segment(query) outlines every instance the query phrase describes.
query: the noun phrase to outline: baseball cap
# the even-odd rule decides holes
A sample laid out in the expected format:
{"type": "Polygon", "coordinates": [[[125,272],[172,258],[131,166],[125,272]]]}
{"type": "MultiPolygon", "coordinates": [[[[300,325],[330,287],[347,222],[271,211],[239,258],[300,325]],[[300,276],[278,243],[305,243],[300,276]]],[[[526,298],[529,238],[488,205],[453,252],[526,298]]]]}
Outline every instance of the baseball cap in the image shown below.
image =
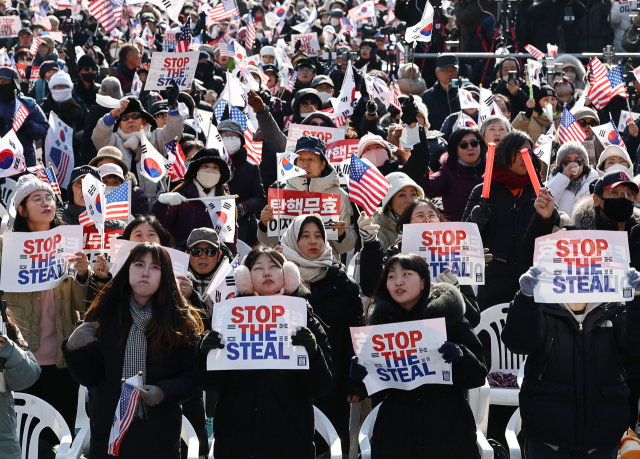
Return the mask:
{"type": "Polygon", "coordinates": [[[436,65],[437,69],[442,69],[447,67],[452,66],[456,68],[459,68],[458,64],[458,60],[456,56],[449,54],[443,54],[438,56],[436,60],[436,65]]]}
{"type": "Polygon", "coordinates": [[[324,142],[320,139],[315,137],[307,136],[301,136],[297,141],[294,153],[298,154],[298,153],[303,151],[307,151],[321,155],[324,157],[326,152],[326,148],[324,142]]]}
{"type": "Polygon", "coordinates": [[[206,243],[216,248],[220,248],[220,241],[218,235],[216,231],[210,228],[195,228],[190,234],[187,241],[187,246],[189,249],[198,244],[202,242],[206,243]]]}
{"type": "Polygon", "coordinates": [[[71,173],[70,180],[70,184],[72,184],[79,179],[87,175],[92,175],[97,179],[101,181],[101,176],[98,168],[91,166],[82,166],[73,169],[71,173]]]}
{"type": "Polygon", "coordinates": [[[312,81],[311,86],[313,89],[322,84],[327,84],[331,86],[333,89],[334,85],[333,80],[331,80],[331,78],[326,75],[318,75],[320,76],[316,76],[312,81]]]}
{"type": "Polygon", "coordinates": [[[99,171],[102,178],[108,175],[116,175],[124,180],[124,174],[122,169],[119,165],[112,163],[106,163],[99,167],[99,171]]]}
{"type": "Polygon", "coordinates": [[[594,194],[599,195],[602,190],[609,190],[621,184],[627,185],[630,189],[636,193],[640,192],[639,191],[638,185],[634,183],[632,179],[626,172],[622,171],[612,171],[604,174],[596,183],[594,189],[594,194]]]}

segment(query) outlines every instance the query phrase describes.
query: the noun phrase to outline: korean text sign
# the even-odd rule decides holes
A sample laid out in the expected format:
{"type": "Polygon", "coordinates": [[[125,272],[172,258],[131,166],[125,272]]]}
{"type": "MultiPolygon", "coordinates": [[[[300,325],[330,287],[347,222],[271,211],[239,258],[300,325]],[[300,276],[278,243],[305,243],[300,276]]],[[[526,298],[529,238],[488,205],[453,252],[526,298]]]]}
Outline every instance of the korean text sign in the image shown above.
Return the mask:
{"type": "Polygon", "coordinates": [[[301,136],[309,136],[321,139],[326,145],[339,140],[344,140],[345,132],[342,128],[337,128],[317,126],[297,124],[291,124],[289,128],[285,150],[287,152],[294,152],[297,141],[301,136]]]}
{"type": "Polygon", "coordinates": [[[368,373],[364,381],[369,395],[385,389],[392,388],[406,390],[411,390],[424,384],[453,384],[451,364],[447,364],[438,350],[446,340],[446,323],[444,318],[439,318],[371,326],[350,328],[355,355],[359,358],[359,363],[367,369],[368,373]]]}
{"type": "Polygon", "coordinates": [[[110,254],[110,249],[112,240],[115,240],[123,234],[123,230],[105,228],[104,243],[104,250],[102,250],[102,237],[95,226],[83,227],[83,250],[87,257],[90,263],[90,266],[93,267],[98,255],[104,255],[110,268],[112,266],[110,254]]]}
{"type": "Polygon", "coordinates": [[[305,214],[316,214],[320,215],[324,223],[328,240],[338,240],[337,230],[332,230],[328,228],[338,222],[340,218],[341,195],[337,194],[321,193],[286,190],[280,190],[279,194],[280,200],[279,202],[277,189],[270,188],[268,194],[268,205],[273,209],[274,215],[274,219],[268,224],[268,236],[278,236],[278,223],[280,226],[280,234],[283,234],[295,217],[305,214]]]}
{"type": "Polygon", "coordinates": [[[534,290],[535,301],[542,303],[593,302],[632,301],[634,293],[628,282],[626,273],[629,269],[630,256],[626,232],[608,231],[562,231],[535,239],[534,266],[540,269],[539,281],[534,290]]]}
{"type": "Polygon", "coordinates": [[[461,285],[484,285],[484,271],[485,267],[484,252],[482,241],[477,225],[473,223],[464,223],[450,222],[448,223],[433,223],[409,224],[403,226],[403,234],[402,249],[403,253],[414,253],[420,255],[429,265],[431,277],[436,277],[448,269],[457,277],[461,285]]]}
{"type": "Polygon", "coordinates": [[[207,370],[276,369],[309,369],[308,354],[303,346],[292,346],[291,341],[291,333],[298,327],[307,327],[307,310],[306,301],[300,298],[279,296],[257,296],[234,298],[216,304],[213,311],[211,329],[222,334],[224,348],[210,351],[207,358],[207,370]]]}
{"type": "Polygon", "coordinates": [[[7,232],[3,234],[2,273],[0,284],[0,289],[9,292],[31,292],[52,289],[59,285],[65,278],[75,276],[75,267],[68,261],[69,257],[75,257],[75,253],[82,250],[83,244],[83,230],[81,226],[70,226],[64,225],[48,231],[26,233],[20,232],[7,232]]]}
{"type": "Polygon", "coordinates": [[[358,139],[346,139],[330,143],[326,147],[327,152],[326,155],[328,160],[337,172],[339,179],[340,185],[348,186],[351,159],[351,155],[357,153],[358,147],[360,140],[358,139]]]}
{"type": "Polygon", "coordinates": [[[165,89],[170,86],[173,79],[176,82],[181,90],[190,89],[198,61],[199,52],[176,53],[172,52],[157,52],[152,55],[147,81],[146,79],[145,90],[160,90],[165,89]]]}

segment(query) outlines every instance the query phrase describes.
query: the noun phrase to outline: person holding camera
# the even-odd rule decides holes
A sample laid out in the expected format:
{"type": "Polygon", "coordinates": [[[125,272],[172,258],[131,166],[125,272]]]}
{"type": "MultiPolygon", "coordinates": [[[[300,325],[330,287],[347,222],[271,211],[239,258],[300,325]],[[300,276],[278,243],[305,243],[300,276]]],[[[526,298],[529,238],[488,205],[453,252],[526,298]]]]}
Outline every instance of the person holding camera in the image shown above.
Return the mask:
{"type": "Polygon", "coordinates": [[[555,91],[552,87],[545,83],[540,88],[534,87],[534,98],[527,101],[526,106],[526,111],[520,111],[512,123],[512,127],[527,133],[535,143],[541,135],[545,134],[549,131],[551,124],[545,112],[545,107],[549,104],[552,106],[553,120],[556,130],[558,128],[562,115],[562,110],[563,104],[557,100],[555,91]]]}

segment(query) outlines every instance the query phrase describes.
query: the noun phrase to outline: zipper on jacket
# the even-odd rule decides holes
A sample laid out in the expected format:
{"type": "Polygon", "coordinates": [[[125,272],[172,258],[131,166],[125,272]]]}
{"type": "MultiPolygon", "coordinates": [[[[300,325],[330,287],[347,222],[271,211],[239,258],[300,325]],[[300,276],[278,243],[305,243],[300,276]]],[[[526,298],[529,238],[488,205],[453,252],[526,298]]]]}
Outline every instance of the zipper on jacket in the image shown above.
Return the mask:
{"type": "Polygon", "coordinates": [[[581,334],[583,331],[583,326],[581,322],[579,324],[579,330],[581,334]]]}
{"type": "Polygon", "coordinates": [[[538,378],[538,381],[541,381],[541,379],[545,371],[548,364],[548,362],[550,358],[551,351],[555,337],[552,337],[548,352],[543,365],[542,369],[538,378]]]}

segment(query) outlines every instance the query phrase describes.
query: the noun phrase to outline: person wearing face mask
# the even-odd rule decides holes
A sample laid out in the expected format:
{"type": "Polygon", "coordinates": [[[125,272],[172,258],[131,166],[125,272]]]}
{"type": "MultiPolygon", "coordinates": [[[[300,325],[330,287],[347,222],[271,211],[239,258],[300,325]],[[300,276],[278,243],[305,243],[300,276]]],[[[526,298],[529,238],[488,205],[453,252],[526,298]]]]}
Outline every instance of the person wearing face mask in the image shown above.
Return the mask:
{"type": "Polygon", "coordinates": [[[52,94],[44,98],[42,106],[42,110],[47,118],[52,111],[66,124],[74,129],[74,134],[82,130],[88,110],[86,105],[81,99],[74,97],[73,90],[73,83],[69,75],[63,71],[59,71],[52,76],[49,82],[49,88],[52,94]]]}
{"type": "MultiPolygon", "coordinates": [[[[555,63],[563,63],[563,75],[570,80],[576,89],[585,89],[585,85],[584,78],[586,74],[585,66],[581,63],[579,59],[574,56],[565,54],[558,54],[555,60],[555,63]]],[[[616,49],[622,49],[621,47],[616,49]]]]}
{"type": "Polygon", "coordinates": [[[546,134],[549,130],[551,125],[544,109],[549,104],[552,106],[553,122],[557,131],[562,116],[563,108],[563,103],[558,100],[554,89],[544,82],[540,88],[534,87],[534,98],[527,101],[526,106],[526,111],[521,111],[511,123],[513,128],[521,130],[530,136],[535,143],[541,134],[546,134]]]}
{"type": "Polygon", "coordinates": [[[258,165],[248,160],[245,145],[244,131],[240,123],[234,120],[228,119],[218,123],[218,130],[222,138],[225,148],[231,159],[231,177],[228,183],[229,193],[236,196],[236,202],[238,221],[238,238],[246,243],[251,247],[257,243],[257,222],[254,216],[259,213],[267,203],[267,199],[263,185],[258,165]]]}
{"type": "Polygon", "coordinates": [[[111,64],[118,59],[120,49],[122,44],[120,40],[114,39],[115,40],[110,40],[107,46],[106,52],[105,56],[108,63],[111,64]]]}
{"type": "Polygon", "coordinates": [[[79,77],[74,86],[74,93],[77,98],[82,100],[85,104],[88,107],[96,104],[96,96],[100,90],[100,85],[96,83],[96,78],[98,74],[98,67],[94,59],[87,55],[84,55],[79,59],[77,64],[79,77]]]}
{"type": "Polygon", "coordinates": [[[356,69],[361,69],[367,64],[367,72],[374,70],[382,71],[382,60],[376,51],[378,51],[377,46],[375,41],[371,39],[367,39],[362,41],[359,47],[359,54],[358,58],[353,65],[356,69]]]}
{"type": "Polygon", "coordinates": [[[626,150],[616,145],[610,145],[603,151],[598,161],[596,168],[597,173],[601,176],[608,172],[616,170],[625,172],[629,176],[633,177],[633,164],[629,155],[626,150]]]}
{"type": "Polygon", "coordinates": [[[592,128],[601,124],[598,112],[593,108],[584,106],[582,107],[573,109],[571,112],[587,136],[583,141],[583,145],[588,152],[590,164],[599,164],[599,160],[604,150],[604,147],[594,134],[592,128]]]}
{"type": "Polygon", "coordinates": [[[329,108],[330,105],[329,98],[334,97],[334,84],[332,80],[328,76],[324,75],[319,75],[314,78],[311,84],[311,88],[317,90],[323,103],[323,108],[329,108]]]}
{"type": "Polygon", "coordinates": [[[336,8],[337,9],[332,9],[330,13],[330,19],[329,24],[335,28],[339,28],[340,26],[340,19],[344,17],[344,11],[336,8]]]}
{"type": "MultiPolygon", "coordinates": [[[[199,200],[188,201],[188,199],[229,195],[226,185],[230,178],[231,172],[225,160],[221,158],[219,150],[211,148],[203,148],[192,157],[183,182],[177,186],[170,192],[161,194],[152,207],[152,212],[173,237],[178,246],[187,240],[192,228],[215,228],[208,211],[204,203],[199,200]]],[[[235,244],[229,244],[229,248],[235,253],[235,244]]]]}
{"type": "Polygon", "coordinates": [[[56,46],[55,41],[51,37],[47,36],[40,37],[42,40],[42,44],[40,45],[32,63],[32,68],[39,67],[43,62],[48,60],[52,60],[58,64],[61,69],[64,69],[66,64],[64,60],[60,59],[56,46]]]}
{"type": "Polygon", "coordinates": [[[219,76],[214,74],[215,65],[209,53],[204,51],[200,51],[198,61],[196,68],[196,76],[202,83],[205,88],[215,91],[219,94],[222,92],[226,80],[224,80],[219,76]]]}
{"type": "Polygon", "coordinates": [[[510,102],[512,115],[516,115],[522,111],[526,111],[528,106],[527,103],[530,94],[529,87],[523,77],[523,72],[517,59],[511,58],[505,58],[496,65],[496,78],[489,87],[493,94],[500,94],[508,98],[510,102]],[[513,72],[515,72],[515,78],[513,78],[513,72]]]}
{"type": "Polygon", "coordinates": [[[40,67],[40,76],[33,86],[28,95],[36,100],[36,104],[42,104],[44,98],[50,95],[49,82],[53,75],[60,70],[58,64],[54,61],[49,60],[42,63],[40,67]]]}

